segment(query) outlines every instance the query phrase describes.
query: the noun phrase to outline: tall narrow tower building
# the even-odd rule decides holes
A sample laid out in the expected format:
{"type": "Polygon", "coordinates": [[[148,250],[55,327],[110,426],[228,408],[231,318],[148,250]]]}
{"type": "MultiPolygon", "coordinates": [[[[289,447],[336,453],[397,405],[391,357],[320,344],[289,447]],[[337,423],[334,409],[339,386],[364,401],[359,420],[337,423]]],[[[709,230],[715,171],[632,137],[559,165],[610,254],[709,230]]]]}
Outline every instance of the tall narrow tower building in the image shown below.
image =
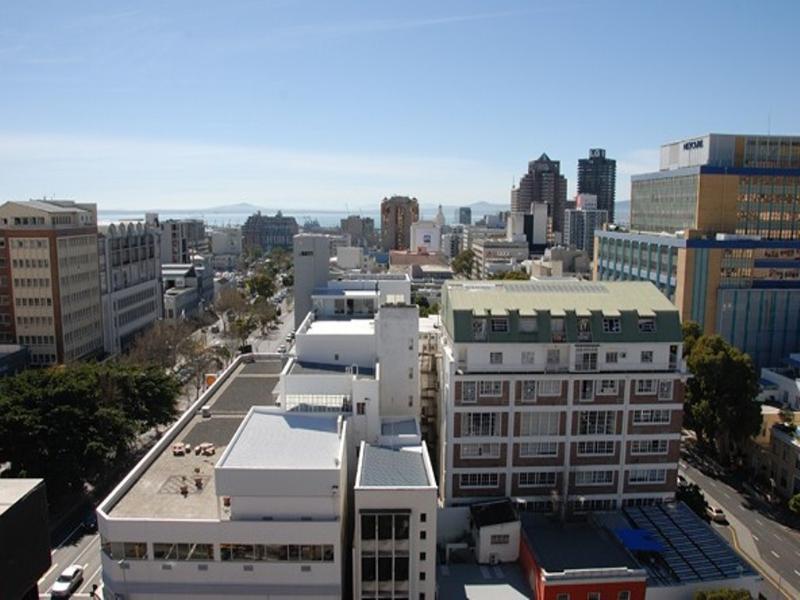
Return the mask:
{"type": "Polygon", "coordinates": [[[591,194],[597,196],[597,210],[607,210],[609,222],[614,222],[615,189],[616,177],[616,160],[607,158],[605,149],[593,148],[589,150],[589,157],[580,159],[578,163],[578,194],[591,194]]]}

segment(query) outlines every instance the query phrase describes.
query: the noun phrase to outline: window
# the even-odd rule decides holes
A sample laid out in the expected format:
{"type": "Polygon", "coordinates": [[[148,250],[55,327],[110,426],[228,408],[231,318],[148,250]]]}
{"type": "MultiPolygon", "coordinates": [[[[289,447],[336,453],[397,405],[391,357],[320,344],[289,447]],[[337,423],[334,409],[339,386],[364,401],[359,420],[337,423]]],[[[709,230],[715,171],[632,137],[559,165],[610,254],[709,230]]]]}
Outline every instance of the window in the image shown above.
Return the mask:
{"type": "Polygon", "coordinates": [[[110,542],[106,541],[102,543],[104,552],[110,557],[118,560],[122,559],[133,560],[147,560],[147,544],[143,542],[110,542]]]}
{"type": "Polygon", "coordinates": [[[533,487],[554,486],[556,482],[556,472],[552,471],[545,472],[539,471],[535,471],[533,472],[527,472],[519,473],[519,477],[518,481],[520,487],[533,487]]]}
{"type": "Polygon", "coordinates": [[[508,544],[510,541],[510,534],[496,534],[490,536],[490,545],[499,545],[508,544]]]}
{"type": "Polygon", "coordinates": [[[365,413],[365,409],[366,403],[364,402],[357,402],[357,414],[360,415],[364,415],[365,413]]]}
{"type": "Polygon", "coordinates": [[[477,341],[484,341],[486,338],[486,319],[481,319],[473,318],[472,323],[473,339],[477,341]]]}
{"type": "Polygon", "coordinates": [[[491,318],[491,331],[495,333],[504,333],[508,332],[508,318],[491,318]]]}
{"type": "Polygon", "coordinates": [[[597,370],[597,353],[596,349],[576,349],[575,369],[579,371],[593,371],[597,370]]]}
{"type": "Polygon", "coordinates": [[[621,329],[621,321],[619,317],[614,317],[610,318],[603,318],[603,333],[620,333],[621,329]]]}
{"type": "Polygon", "coordinates": [[[642,351],[641,354],[641,362],[644,363],[648,363],[648,364],[653,362],[653,352],[648,350],[649,351],[642,351]]]}
{"type": "Polygon", "coordinates": [[[524,401],[534,401],[536,397],[536,381],[532,380],[525,380],[521,382],[521,399],[524,401]]]}
{"type": "Polygon", "coordinates": [[[531,457],[554,456],[558,455],[558,442],[528,442],[519,444],[519,457],[531,457]]]}
{"type": "Polygon", "coordinates": [[[612,351],[608,352],[606,352],[605,356],[605,360],[607,364],[617,364],[618,362],[618,352],[612,351]]]}
{"type": "Polygon", "coordinates": [[[570,594],[568,593],[560,593],[556,595],[556,600],[570,600],[570,594]]]}
{"type": "Polygon", "coordinates": [[[480,395],[484,397],[502,397],[502,382],[498,380],[493,381],[481,381],[479,391],[480,389],[480,395]]]}
{"type": "Polygon", "coordinates": [[[650,395],[656,393],[655,385],[655,381],[651,379],[636,380],[636,393],[640,395],[650,395]]]}
{"type": "Polygon", "coordinates": [[[660,380],[658,383],[658,391],[657,395],[659,400],[669,401],[673,399],[673,380],[660,380]]]}
{"type": "Polygon", "coordinates": [[[575,484],[583,486],[604,485],[613,484],[614,478],[614,471],[610,470],[599,470],[595,471],[579,471],[575,473],[575,484]]]}
{"type": "Polygon", "coordinates": [[[500,435],[500,421],[498,413],[462,413],[462,436],[467,437],[496,436],[500,435]]]}
{"type": "Polygon", "coordinates": [[[155,560],[213,560],[213,544],[197,543],[154,543],[153,548],[153,555],[155,560]]]}
{"type": "Polygon", "coordinates": [[[535,364],[535,352],[529,351],[521,351],[521,363],[529,365],[535,364]]]}
{"type": "Polygon", "coordinates": [[[493,365],[502,364],[503,362],[503,353],[501,352],[490,352],[490,364],[495,364],[493,365]]]}
{"type": "Polygon", "coordinates": [[[563,317],[552,317],[551,320],[551,326],[552,340],[555,342],[562,342],[566,340],[565,331],[565,322],[563,317]]]}
{"type": "Polygon", "coordinates": [[[425,561],[426,559],[426,552],[420,552],[419,555],[419,561],[425,561]]]}
{"type": "Polygon", "coordinates": [[[618,393],[618,380],[600,380],[599,384],[598,395],[603,395],[616,396],[618,393]]]}
{"type": "Polygon", "coordinates": [[[419,574],[419,580],[421,581],[425,581],[426,579],[426,572],[422,571],[419,574]]]}
{"type": "Polygon", "coordinates": [[[542,380],[538,382],[538,396],[561,396],[561,380],[542,380]]]}
{"type": "Polygon", "coordinates": [[[420,530],[419,535],[419,539],[422,540],[426,540],[427,536],[427,532],[424,530],[420,530]]]}
{"type": "Polygon", "coordinates": [[[579,413],[579,435],[609,435],[615,433],[616,425],[616,412],[612,411],[583,411],[579,413]]]}
{"type": "Polygon", "coordinates": [[[521,332],[526,333],[538,333],[538,319],[535,317],[519,317],[519,328],[521,332]]]}
{"type": "Polygon", "coordinates": [[[476,382],[472,381],[464,381],[461,388],[462,390],[462,398],[461,396],[462,403],[474,403],[477,401],[476,388],[476,382]]]}
{"type": "Polygon", "coordinates": [[[498,486],[499,476],[497,473],[462,473],[459,477],[459,482],[460,488],[494,488],[498,486]]]}
{"type": "Polygon", "coordinates": [[[427,514],[425,513],[420,513],[420,522],[425,523],[427,520],[427,514]]]}
{"type": "Polygon", "coordinates": [[[651,317],[640,317],[638,320],[638,328],[640,332],[645,333],[651,333],[656,331],[656,327],[655,318],[651,317]]]}
{"type": "Polygon", "coordinates": [[[579,442],[577,446],[577,451],[579,456],[590,456],[605,455],[603,456],[613,455],[615,451],[615,442],[604,440],[599,441],[595,441],[579,442]]]}
{"type": "Polygon", "coordinates": [[[591,328],[591,319],[587,317],[577,317],[577,328],[578,340],[583,341],[589,341],[592,339],[591,328]]]}
{"type": "Polygon", "coordinates": [[[462,459],[489,458],[498,458],[500,455],[500,443],[487,443],[483,444],[460,444],[460,455],[462,459]]]}
{"type": "Polygon", "coordinates": [[[594,394],[594,380],[581,380],[579,384],[579,401],[585,402],[593,400],[594,394]]]}
{"type": "MultiPolygon", "coordinates": [[[[221,554],[221,561],[254,561],[256,557],[256,546],[252,544],[220,544],[221,554]]],[[[299,546],[289,546],[289,560],[297,560],[299,557],[299,546]],[[294,554],[292,549],[296,549],[294,554]]]]}
{"type": "Polygon", "coordinates": [[[601,600],[601,593],[599,592],[588,592],[587,595],[587,600],[601,600]]]}
{"type": "Polygon", "coordinates": [[[559,365],[561,361],[560,356],[560,349],[547,349],[547,366],[555,366],[559,365]]]}
{"type": "Polygon", "coordinates": [[[669,424],[671,421],[671,411],[667,409],[642,409],[633,411],[633,424],[669,424]]]}
{"type": "Polygon", "coordinates": [[[517,415],[520,420],[520,435],[525,436],[548,435],[559,435],[560,427],[561,412],[524,412],[517,415]]]}
{"type": "Polygon", "coordinates": [[[660,439],[655,440],[633,440],[631,443],[631,455],[663,455],[668,453],[668,440],[660,439]]]}
{"type": "Polygon", "coordinates": [[[621,591],[618,593],[617,600],[630,600],[630,591],[624,590],[626,591],[621,591]]]}
{"type": "Polygon", "coordinates": [[[640,483],[646,484],[659,483],[666,483],[666,469],[660,468],[654,469],[632,469],[629,473],[629,483],[633,484],[640,483]]]}

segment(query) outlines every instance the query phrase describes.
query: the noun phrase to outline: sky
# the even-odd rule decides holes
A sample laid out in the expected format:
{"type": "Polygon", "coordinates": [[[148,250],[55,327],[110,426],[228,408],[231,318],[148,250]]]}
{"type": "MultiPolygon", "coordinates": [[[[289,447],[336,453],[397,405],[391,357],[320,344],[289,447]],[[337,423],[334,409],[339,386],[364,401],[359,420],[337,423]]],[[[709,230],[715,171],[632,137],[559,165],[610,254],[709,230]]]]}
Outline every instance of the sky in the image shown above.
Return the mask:
{"type": "Polygon", "coordinates": [[[508,203],[511,185],[542,152],[559,161],[574,195],[578,160],[592,147],[603,147],[618,164],[617,200],[629,199],[631,174],[657,170],[660,144],[709,132],[800,134],[800,84],[797,41],[800,1],[495,1],[307,2],[285,0],[219,1],[188,0],[120,2],[9,0],[0,3],[0,201],[48,196],[98,203],[100,209],[194,209],[245,201],[271,208],[351,210],[375,206],[385,195],[414,195],[424,204],[508,203]]]}

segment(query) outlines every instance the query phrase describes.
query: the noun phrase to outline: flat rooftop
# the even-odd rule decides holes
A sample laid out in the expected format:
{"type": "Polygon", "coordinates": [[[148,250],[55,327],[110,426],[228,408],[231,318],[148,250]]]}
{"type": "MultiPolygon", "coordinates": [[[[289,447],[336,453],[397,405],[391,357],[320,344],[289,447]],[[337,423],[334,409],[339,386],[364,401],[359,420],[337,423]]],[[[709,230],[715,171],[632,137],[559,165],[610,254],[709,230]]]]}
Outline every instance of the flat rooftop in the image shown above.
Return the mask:
{"type": "Polygon", "coordinates": [[[307,335],[374,335],[375,329],[375,324],[374,319],[359,319],[332,320],[316,320],[311,323],[308,329],[305,333],[307,335]]]}
{"type": "Polygon", "coordinates": [[[532,513],[522,513],[521,518],[524,538],[535,555],[538,564],[548,572],[555,573],[584,569],[599,569],[626,568],[636,570],[641,568],[635,559],[609,531],[604,528],[585,522],[562,522],[550,516],[532,513]]]}
{"type": "MultiPolygon", "coordinates": [[[[320,375],[343,374],[353,367],[350,365],[321,363],[297,360],[293,363],[290,369],[289,373],[293,375],[320,375]]],[[[373,377],[375,374],[375,368],[358,367],[357,372],[358,375],[373,377]]]]}
{"type": "Polygon", "coordinates": [[[358,481],[358,487],[424,487],[436,485],[429,479],[421,446],[394,448],[364,444],[359,466],[358,481]]]}
{"type": "Polygon", "coordinates": [[[505,563],[493,566],[470,564],[437,565],[437,583],[439,590],[439,597],[452,600],[527,600],[533,597],[533,593],[521,569],[517,563],[505,563]]]}
{"type": "Polygon", "coordinates": [[[280,413],[266,407],[254,407],[250,411],[217,464],[217,468],[305,469],[339,469],[338,458],[342,441],[338,433],[336,416],[321,417],[302,414],[280,413]]]}
{"type": "Polygon", "coordinates": [[[499,314],[505,311],[548,311],[552,313],[571,311],[582,313],[597,311],[616,314],[620,311],[637,311],[641,313],[650,313],[658,311],[673,312],[678,310],[651,282],[610,282],[548,281],[542,280],[522,282],[476,282],[462,283],[450,282],[445,284],[449,297],[450,310],[479,312],[488,311],[499,314]]]}
{"type": "Polygon", "coordinates": [[[0,478],[0,516],[12,506],[23,499],[45,480],[37,478],[0,478]]]}
{"type": "Polygon", "coordinates": [[[272,392],[283,366],[283,360],[277,358],[251,363],[241,362],[204,404],[210,406],[212,416],[204,419],[201,414],[194,414],[177,433],[173,440],[143,471],[119,500],[107,511],[112,518],[197,519],[218,519],[221,515],[215,484],[214,467],[248,413],[253,406],[274,406],[275,402],[272,392]],[[196,446],[203,443],[215,444],[215,455],[209,456],[194,453],[196,446]],[[172,445],[182,442],[192,445],[192,450],[183,456],[173,456],[172,445]],[[197,488],[193,482],[196,476],[201,478],[203,487],[197,488]],[[179,489],[188,482],[188,494],[182,495],[179,489]]]}

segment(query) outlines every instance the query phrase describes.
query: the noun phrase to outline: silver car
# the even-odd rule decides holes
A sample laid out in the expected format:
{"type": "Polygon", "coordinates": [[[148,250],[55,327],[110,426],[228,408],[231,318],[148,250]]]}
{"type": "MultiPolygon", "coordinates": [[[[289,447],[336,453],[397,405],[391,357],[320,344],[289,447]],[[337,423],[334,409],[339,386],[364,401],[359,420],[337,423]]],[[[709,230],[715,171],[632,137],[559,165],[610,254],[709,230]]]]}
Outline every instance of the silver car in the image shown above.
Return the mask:
{"type": "Polygon", "coordinates": [[[69,598],[78,588],[83,581],[83,567],[76,565],[71,565],[64,569],[54,584],[51,589],[51,598],[69,598]]]}

